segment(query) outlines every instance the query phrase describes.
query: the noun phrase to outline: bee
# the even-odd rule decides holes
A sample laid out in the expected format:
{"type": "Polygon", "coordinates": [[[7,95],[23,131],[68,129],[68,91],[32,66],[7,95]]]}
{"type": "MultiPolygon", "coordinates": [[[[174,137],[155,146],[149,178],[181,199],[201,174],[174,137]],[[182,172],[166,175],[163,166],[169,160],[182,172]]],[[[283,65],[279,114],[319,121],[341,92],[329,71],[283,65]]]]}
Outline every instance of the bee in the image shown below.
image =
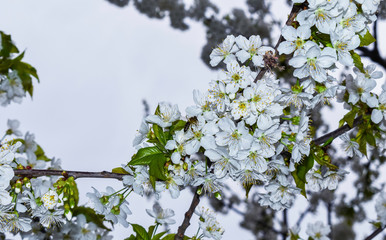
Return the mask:
{"type": "Polygon", "coordinates": [[[189,118],[188,119],[184,127],[184,132],[186,133],[189,129],[191,126],[192,125],[196,125],[198,124],[198,120],[196,116],[189,118]]]}

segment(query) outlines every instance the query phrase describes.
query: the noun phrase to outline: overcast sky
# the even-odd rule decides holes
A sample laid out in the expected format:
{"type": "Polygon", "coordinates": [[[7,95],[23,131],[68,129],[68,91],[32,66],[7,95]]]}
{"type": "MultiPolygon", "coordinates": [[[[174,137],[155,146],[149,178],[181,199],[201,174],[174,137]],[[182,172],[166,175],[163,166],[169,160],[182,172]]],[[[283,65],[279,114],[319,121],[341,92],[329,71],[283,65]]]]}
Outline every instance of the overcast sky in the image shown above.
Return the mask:
{"type": "MultiPolygon", "coordinates": [[[[49,157],[56,157],[62,159],[62,168],[69,170],[79,170],[96,171],[108,170],[126,163],[134,152],[131,144],[143,116],[144,108],[141,101],[146,98],[153,112],[158,102],[165,101],[179,104],[181,113],[188,106],[193,104],[192,89],[207,90],[209,81],[217,74],[208,69],[202,62],[200,58],[201,49],[205,42],[205,29],[197,23],[190,23],[190,30],[183,32],[172,29],[167,21],[152,20],[140,14],[132,7],[118,8],[102,0],[62,0],[54,1],[32,0],[0,0],[0,30],[12,35],[14,41],[21,51],[26,49],[25,61],[37,68],[41,83],[34,83],[35,90],[33,100],[28,97],[20,104],[13,104],[3,109],[0,118],[0,129],[6,130],[6,119],[17,119],[21,121],[21,130],[32,132],[49,157]]],[[[177,224],[173,227],[174,231],[179,224],[191,201],[190,193],[185,192],[178,200],[171,200],[167,193],[163,195],[162,206],[176,209],[177,224]]],[[[151,223],[152,219],[146,215],[145,208],[151,208],[151,202],[144,203],[142,199],[133,194],[128,200],[134,215],[130,216],[129,222],[151,223]]],[[[235,221],[240,221],[240,217],[233,213],[225,219],[218,219],[227,231],[223,239],[232,239],[235,235],[240,239],[254,239],[250,233],[241,229],[235,230],[235,221]]],[[[102,192],[109,183],[118,189],[121,185],[116,180],[103,180],[83,179],[79,181],[82,195],[91,190],[91,186],[97,186],[102,192]]],[[[114,236],[118,239],[129,236],[125,229],[119,227],[114,236]]],[[[187,231],[191,235],[195,234],[197,223],[187,231]]],[[[234,1],[217,0],[230,7],[234,1]]]]}

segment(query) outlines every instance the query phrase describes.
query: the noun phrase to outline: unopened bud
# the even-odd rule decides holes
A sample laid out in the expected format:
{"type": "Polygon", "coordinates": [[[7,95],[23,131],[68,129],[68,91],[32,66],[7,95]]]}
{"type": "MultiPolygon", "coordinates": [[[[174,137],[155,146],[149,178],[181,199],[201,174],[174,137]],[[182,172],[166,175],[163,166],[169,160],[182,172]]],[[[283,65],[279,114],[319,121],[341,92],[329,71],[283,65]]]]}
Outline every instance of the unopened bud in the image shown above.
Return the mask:
{"type": "Polygon", "coordinates": [[[72,217],[72,212],[70,210],[66,210],[64,214],[67,220],[70,221],[72,217]]]}
{"type": "Polygon", "coordinates": [[[215,198],[219,200],[222,200],[222,197],[220,192],[215,192],[217,193],[214,193],[215,198]]]}

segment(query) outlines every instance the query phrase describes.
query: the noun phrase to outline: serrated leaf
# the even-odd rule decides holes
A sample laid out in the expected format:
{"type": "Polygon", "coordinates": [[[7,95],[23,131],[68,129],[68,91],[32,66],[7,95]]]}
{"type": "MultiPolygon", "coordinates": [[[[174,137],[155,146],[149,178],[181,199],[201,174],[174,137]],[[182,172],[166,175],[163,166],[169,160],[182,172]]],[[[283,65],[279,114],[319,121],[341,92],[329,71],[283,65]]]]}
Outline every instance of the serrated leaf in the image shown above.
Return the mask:
{"type": "Polygon", "coordinates": [[[373,134],[369,132],[367,132],[365,136],[366,136],[366,140],[368,144],[374,147],[376,147],[376,140],[373,134]]]}
{"type": "Polygon", "coordinates": [[[301,194],[306,198],[307,198],[305,190],[305,182],[300,179],[297,174],[297,170],[296,170],[291,173],[293,177],[297,187],[300,189],[301,189],[301,194]]]}
{"type": "Polygon", "coordinates": [[[165,134],[162,128],[163,127],[158,126],[157,124],[153,124],[153,130],[156,137],[163,146],[165,146],[167,141],[166,136],[165,138],[165,134]]]}
{"type": "Polygon", "coordinates": [[[12,43],[11,36],[4,33],[5,32],[0,31],[1,37],[2,42],[1,40],[2,47],[0,50],[0,55],[4,57],[5,58],[9,58],[12,53],[17,53],[19,52],[16,46],[12,43]]]}
{"type": "Polygon", "coordinates": [[[151,240],[158,240],[164,235],[168,232],[166,231],[159,233],[154,236],[151,240]]]}
{"type": "Polygon", "coordinates": [[[173,134],[177,131],[179,131],[183,129],[184,129],[185,125],[186,125],[186,121],[180,120],[176,120],[178,121],[173,122],[171,127],[170,128],[170,133],[173,134]]]}
{"type": "Polygon", "coordinates": [[[87,222],[92,222],[98,226],[98,227],[106,230],[111,231],[111,229],[107,228],[104,224],[103,222],[104,216],[96,213],[94,209],[87,207],[79,206],[81,207],[77,207],[72,210],[74,216],[81,214],[83,214],[86,218],[87,222]]]}
{"type": "Polygon", "coordinates": [[[162,240],[174,240],[176,234],[170,234],[166,235],[163,239],[162,237],[162,240]]]}
{"type": "Polygon", "coordinates": [[[37,144],[37,150],[35,151],[36,159],[39,160],[47,161],[51,161],[51,159],[46,156],[44,151],[43,150],[40,145],[37,144]]]}
{"type": "Polygon", "coordinates": [[[314,158],[312,154],[311,154],[305,158],[300,165],[297,166],[297,176],[305,183],[307,183],[306,179],[306,175],[309,170],[312,169],[312,168],[314,164],[314,158]]]}
{"type": "Polygon", "coordinates": [[[137,224],[131,224],[131,225],[133,228],[134,232],[136,232],[137,233],[137,239],[139,240],[139,239],[143,240],[150,240],[150,238],[146,230],[141,226],[137,224]],[[139,236],[140,238],[138,239],[139,236]]]}
{"type": "Polygon", "coordinates": [[[356,109],[352,109],[351,111],[344,115],[343,119],[345,123],[346,122],[352,129],[354,122],[355,118],[357,114],[357,113],[356,109]]]}
{"type": "MultiPolygon", "coordinates": [[[[170,234],[166,235],[163,239],[162,237],[162,240],[174,240],[176,234],[170,234]]],[[[187,240],[192,239],[190,238],[186,236],[185,237],[184,235],[183,240],[187,240]]]]}
{"type": "Polygon", "coordinates": [[[356,137],[356,141],[359,145],[359,151],[366,156],[367,156],[367,142],[366,138],[364,134],[360,134],[360,133],[359,131],[356,137]]]}
{"type": "Polygon", "coordinates": [[[135,236],[133,234],[131,235],[130,236],[130,237],[123,239],[126,240],[137,240],[135,236]]]}
{"type": "Polygon", "coordinates": [[[151,236],[152,236],[155,228],[155,225],[152,225],[148,227],[148,235],[151,236]]]}
{"type": "Polygon", "coordinates": [[[166,162],[166,157],[162,154],[160,154],[150,162],[149,167],[149,175],[155,177],[155,180],[167,180],[167,178],[165,175],[165,171],[164,167],[166,162]]]}
{"type": "Polygon", "coordinates": [[[162,152],[156,147],[145,147],[147,148],[143,148],[139,149],[137,153],[133,156],[131,161],[127,164],[130,165],[148,165],[153,159],[158,157],[161,155],[163,156],[162,152]]]}
{"type": "Polygon", "coordinates": [[[156,178],[155,177],[150,175],[149,178],[149,180],[154,190],[155,190],[155,186],[156,178]]]}
{"type": "Polygon", "coordinates": [[[376,40],[368,30],[364,36],[359,35],[360,41],[360,47],[367,46],[376,41],[376,40]]]}
{"type": "Polygon", "coordinates": [[[112,173],[125,174],[129,174],[125,169],[121,167],[117,167],[117,168],[112,169],[112,173]]]}
{"type": "Polygon", "coordinates": [[[365,73],[364,66],[361,60],[361,57],[356,53],[352,50],[353,51],[350,51],[351,56],[353,59],[353,60],[355,67],[356,67],[363,73],[365,73]]]}

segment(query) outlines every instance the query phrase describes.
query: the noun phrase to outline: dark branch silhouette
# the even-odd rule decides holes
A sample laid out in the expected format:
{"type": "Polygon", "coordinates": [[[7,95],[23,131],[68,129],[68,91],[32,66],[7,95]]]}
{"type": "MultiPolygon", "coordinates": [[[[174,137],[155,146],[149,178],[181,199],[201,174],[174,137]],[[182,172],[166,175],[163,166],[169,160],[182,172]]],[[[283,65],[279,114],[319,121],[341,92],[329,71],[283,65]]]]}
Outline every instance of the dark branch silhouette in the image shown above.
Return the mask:
{"type": "Polygon", "coordinates": [[[370,240],[374,238],[386,228],[386,225],[385,227],[381,227],[375,230],[372,234],[365,238],[365,240],[370,240]]]}
{"type": "Polygon", "coordinates": [[[315,145],[320,145],[324,143],[331,138],[335,138],[349,131],[360,124],[362,121],[362,117],[357,117],[354,121],[353,126],[352,128],[346,124],[343,126],[335,130],[320,137],[314,140],[313,141],[315,145]]]}

